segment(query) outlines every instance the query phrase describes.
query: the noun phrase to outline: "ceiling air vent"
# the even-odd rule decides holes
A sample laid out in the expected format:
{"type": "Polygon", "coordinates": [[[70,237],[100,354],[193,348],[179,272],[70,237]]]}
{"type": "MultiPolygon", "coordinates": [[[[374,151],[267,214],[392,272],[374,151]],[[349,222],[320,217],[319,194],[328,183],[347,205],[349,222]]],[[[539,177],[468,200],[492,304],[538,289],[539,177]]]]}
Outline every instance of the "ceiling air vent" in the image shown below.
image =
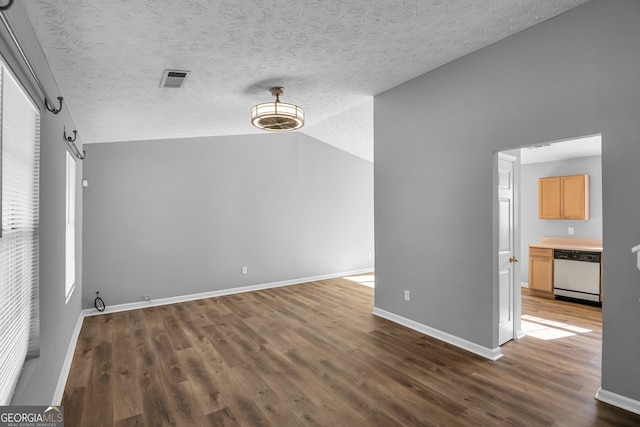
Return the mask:
{"type": "Polygon", "coordinates": [[[180,88],[184,83],[190,72],[185,70],[164,70],[163,76],[159,87],[170,88],[180,88]]]}

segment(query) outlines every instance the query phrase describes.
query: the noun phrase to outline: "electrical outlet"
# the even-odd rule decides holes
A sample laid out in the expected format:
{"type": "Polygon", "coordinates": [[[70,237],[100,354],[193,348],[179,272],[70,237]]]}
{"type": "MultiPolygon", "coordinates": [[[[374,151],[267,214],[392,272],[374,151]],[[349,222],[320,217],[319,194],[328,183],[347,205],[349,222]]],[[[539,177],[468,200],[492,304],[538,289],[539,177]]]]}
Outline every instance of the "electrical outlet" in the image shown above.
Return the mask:
{"type": "Polygon", "coordinates": [[[248,270],[247,266],[242,266],[241,270],[241,274],[245,275],[248,274],[248,270]]]}
{"type": "Polygon", "coordinates": [[[574,235],[575,231],[574,227],[568,227],[568,234],[570,235],[574,235]]]}
{"type": "Polygon", "coordinates": [[[144,297],[143,295],[143,300],[148,302],[149,300],[150,302],[150,296],[146,295],[144,297]]]}
{"type": "Polygon", "coordinates": [[[404,293],[404,300],[406,301],[410,301],[410,292],[409,290],[405,290],[404,293]]]}
{"type": "Polygon", "coordinates": [[[373,255],[370,251],[368,255],[369,259],[372,259],[373,257],[373,255]]]}

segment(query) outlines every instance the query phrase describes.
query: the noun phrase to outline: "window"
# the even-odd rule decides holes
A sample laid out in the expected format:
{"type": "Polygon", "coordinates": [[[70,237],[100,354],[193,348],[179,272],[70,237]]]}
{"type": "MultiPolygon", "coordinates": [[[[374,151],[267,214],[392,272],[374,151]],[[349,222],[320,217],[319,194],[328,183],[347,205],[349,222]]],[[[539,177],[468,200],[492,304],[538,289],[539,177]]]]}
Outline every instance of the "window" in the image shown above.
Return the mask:
{"type": "Polygon", "coordinates": [[[75,225],[76,173],[76,163],[68,151],[66,154],[66,218],[65,251],[65,303],[68,303],[75,287],[75,283],[76,279],[75,274],[75,225]]]}
{"type": "Polygon", "coordinates": [[[25,359],[39,355],[38,269],[39,187],[39,144],[40,114],[23,89],[0,60],[0,140],[2,148],[2,204],[2,236],[0,240],[0,405],[9,405],[25,359]]]}

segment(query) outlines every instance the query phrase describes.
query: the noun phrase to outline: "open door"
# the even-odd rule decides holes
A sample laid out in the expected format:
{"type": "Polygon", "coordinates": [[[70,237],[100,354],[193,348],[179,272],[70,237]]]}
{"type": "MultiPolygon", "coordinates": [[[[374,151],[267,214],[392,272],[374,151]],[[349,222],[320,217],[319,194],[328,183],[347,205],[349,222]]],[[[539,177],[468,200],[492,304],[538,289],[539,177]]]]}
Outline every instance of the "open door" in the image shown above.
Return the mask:
{"type": "Polygon", "coordinates": [[[515,185],[515,173],[518,159],[514,156],[500,152],[498,156],[498,281],[498,311],[499,315],[498,326],[499,346],[516,337],[516,333],[519,326],[516,320],[519,315],[516,305],[516,298],[520,298],[516,291],[516,275],[517,269],[514,265],[519,261],[516,257],[518,252],[516,248],[516,229],[515,200],[516,196],[515,185]]]}

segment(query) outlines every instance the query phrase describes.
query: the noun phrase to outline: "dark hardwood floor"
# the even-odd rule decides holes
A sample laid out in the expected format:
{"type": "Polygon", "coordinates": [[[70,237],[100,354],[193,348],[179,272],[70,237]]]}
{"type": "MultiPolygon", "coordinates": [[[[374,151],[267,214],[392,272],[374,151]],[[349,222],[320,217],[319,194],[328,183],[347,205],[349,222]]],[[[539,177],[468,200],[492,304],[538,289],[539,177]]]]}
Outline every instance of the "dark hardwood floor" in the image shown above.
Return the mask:
{"type": "Polygon", "coordinates": [[[372,315],[374,290],[345,279],[337,279],[85,318],[63,398],[67,426],[304,426],[489,426],[500,425],[535,426],[640,426],[639,416],[594,400],[594,395],[600,385],[601,311],[597,308],[523,295],[524,324],[530,335],[503,346],[504,358],[493,362],[372,315]]]}

